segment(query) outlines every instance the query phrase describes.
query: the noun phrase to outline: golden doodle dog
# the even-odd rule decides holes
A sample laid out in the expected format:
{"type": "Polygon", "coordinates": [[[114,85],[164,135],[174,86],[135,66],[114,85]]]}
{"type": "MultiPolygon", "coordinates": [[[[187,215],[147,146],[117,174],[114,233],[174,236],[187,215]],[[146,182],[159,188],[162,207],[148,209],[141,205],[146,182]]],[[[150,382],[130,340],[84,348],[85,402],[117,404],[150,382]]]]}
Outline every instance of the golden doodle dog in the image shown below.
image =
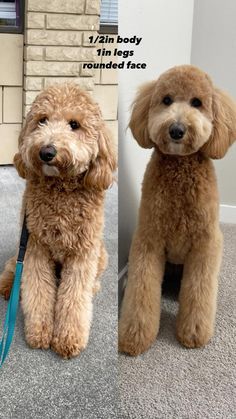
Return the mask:
{"type": "MultiPolygon", "coordinates": [[[[25,339],[32,348],[51,348],[56,352],[66,358],[78,355],[87,345],[92,315],[92,297],[99,287],[98,278],[106,267],[107,255],[102,238],[104,219],[103,210],[105,190],[113,183],[113,172],[116,167],[116,155],[114,147],[104,123],[98,106],[87,93],[83,91],[75,84],[65,84],[49,87],[37,96],[27,117],[19,139],[19,152],[15,155],[14,162],[20,176],[26,179],[26,188],[23,200],[23,214],[26,210],[28,229],[30,234],[25,259],[21,290],[21,300],[25,321],[25,339]],[[56,274],[60,269],[60,277],[58,287],[56,274]]],[[[13,279],[16,259],[12,258],[6,264],[0,283],[0,293],[9,298],[13,279]]]]}
{"type": "Polygon", "coordinates": [[[161,75],[159,79],[146,84],[139,91],[133,105],[130,126],[133,135],[141,147],[154,149],[144,177],[138,225],[132,241],[129,262],[128,281],[124,297],[119,325],[119,350],[132,355],[137,355],[147,350],[155,340],[159,330],[161,299],[161,286],[166,262],[184,265],[179,300],[179,311],[177,317],[177,337],[180,343],[189,348],[201,347],[207,344],[213,334],[217,295],[217,277],[219,272],[222,252],[222,236],[219,226],[219,205],[215,172],[211,159],[221,159],[236,138],[236,105],[227,94],[215,87],[207,74],[194,66],[184,65],[173,68],[161,75]]]}

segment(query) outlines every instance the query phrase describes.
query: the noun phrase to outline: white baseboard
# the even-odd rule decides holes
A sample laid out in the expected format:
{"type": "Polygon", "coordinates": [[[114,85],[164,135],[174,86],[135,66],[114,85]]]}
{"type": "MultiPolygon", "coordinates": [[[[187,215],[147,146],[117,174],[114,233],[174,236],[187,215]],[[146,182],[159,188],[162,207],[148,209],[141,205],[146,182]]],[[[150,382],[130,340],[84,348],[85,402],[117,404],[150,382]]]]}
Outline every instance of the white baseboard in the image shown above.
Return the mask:
{"type": "Polygon", "coordinates": [[[122,277],[123,279],[123,276],[127,273],[128,269],[128,264],[126,264],[121,270],[118,274],[118,279],[119,281],[122,277]]]}
{"type": "Polygon", "coordinates": [[[220,204],[220,222],[234,224],[236,224],[236,206],[226,205],[222,204],[221,206],[220,204]]]}

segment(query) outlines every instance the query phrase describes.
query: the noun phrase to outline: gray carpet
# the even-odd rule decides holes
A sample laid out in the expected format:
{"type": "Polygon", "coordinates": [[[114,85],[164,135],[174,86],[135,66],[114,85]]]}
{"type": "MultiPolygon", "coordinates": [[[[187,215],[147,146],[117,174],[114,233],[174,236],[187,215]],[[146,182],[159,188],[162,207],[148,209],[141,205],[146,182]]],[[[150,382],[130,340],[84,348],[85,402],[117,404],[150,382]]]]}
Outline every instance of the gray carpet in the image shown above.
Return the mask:
{"type": "MultiPolygon", "coordinates": [[[[105,241],[110,256],[108,268],[102,279],[102,290],[96,297],[94,303],[94,318],[88,348],[79,357],[72,360],[63,360],[51,351],[33,350],[26,345],[23,332],[23,320],[21,310],[19,311],[14,339],[8,358],[0,371],[0,418],[26,419],[31,418],[81,418],[85,419],[117,417],[116,413],[117,393],[116,388],[117,378],[117,187],[116,185],[107,192],[106,207],[105,241]]],[[[19,211],[24,183],[18,177],[13,167],[0,167],[0,270],[2,270],[4,262],[14,254],[18,237],[19,211]]],[[[4,319],[7,303],[0,299],[0,319],[4,319]]]]}
{"type": "Polygon", "coordinates": [[[173,299],[163,298],[160,333],[155,343],[148,352],[135,359],[124,355],[119,355],[119,386],[121,401],[121,417],[126,418],[139,419],[143,418],[172,419],[235,419],[236,415],[236,226],[222,225],[224,236],[224,254],[220,277],[217,317],[215,335],[210,344],[203,349],[195,349],[191,350],[181,347],[175,339],[175,319],[177,311],[177,302],[173,299]]]}

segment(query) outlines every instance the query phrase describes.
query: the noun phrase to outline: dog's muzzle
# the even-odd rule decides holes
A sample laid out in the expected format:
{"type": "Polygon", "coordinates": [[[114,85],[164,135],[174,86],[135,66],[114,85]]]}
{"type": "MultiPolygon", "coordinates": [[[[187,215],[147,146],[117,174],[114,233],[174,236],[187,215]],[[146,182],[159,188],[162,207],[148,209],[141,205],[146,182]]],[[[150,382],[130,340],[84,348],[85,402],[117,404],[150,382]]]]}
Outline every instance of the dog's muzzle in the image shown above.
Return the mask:
{"type": "Polygon", "coordinates": [[[52,161],[55,156],[56,156],[57,152],[56,148],[54,146],[50,145],[46,146],[43,146],[40,150],[39,154],[40,158],[43,162],[48,162],[52,161]]]}

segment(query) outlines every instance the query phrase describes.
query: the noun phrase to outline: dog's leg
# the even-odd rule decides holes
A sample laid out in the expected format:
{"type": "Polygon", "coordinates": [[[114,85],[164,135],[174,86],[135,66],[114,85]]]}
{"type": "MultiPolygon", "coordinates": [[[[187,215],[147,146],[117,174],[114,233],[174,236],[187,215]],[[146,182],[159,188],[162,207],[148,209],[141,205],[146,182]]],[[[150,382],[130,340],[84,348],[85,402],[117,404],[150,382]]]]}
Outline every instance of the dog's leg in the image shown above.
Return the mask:
{"type": "Polygon", "coordinates": [[[52,345],[53,350],[65,358],[76,356],[87,346],[89,336],[90,326],[92,318],[92,309],[93,287],[97,271],[98,255],[97,249],[94,249],[88,254],[83,255],[83,257],[69,257],[64,263],[61,274],[61,281],[59,286],[55,311],[55,318],[52,345]]]}
{"type": "Polygon", "coordinates": [[[56,295],[56,283],[53,263],[47,250],[39,246],[34,244],[29,240],[27,251],[25,258],[21,290],[21,302],[23,311],[25,318],[25,335],[27,343],[33,348],[40,348],[47,349],[50,345],[53,331],[54,311],[56,295]]]}
{"type": "Polygon", "coordinates": [[[155,340],[159,329],[160,314],[161,284],[163,279],[165,263],[165,258],[163,253],[158,249],[153,247],[151,243],[145,242],[145,239],[140,235],[136,234],[131,247],[129,263],[129,270],[128,281],[121,310],[121,315],[119,323],[119,351],[127,353],[131,355],[137,355],[147,350],[155,340]]]}
{"type": "Polygon", "coordinates": [[[7,300],[9,299],[13,283],[15,270],[16,266],[16,256],[14,256],[7,261],[5,265],[4,270],[1,275],[0,278],[0,294],[7,300]]]}
{"type": "Polygon", "coordinates": [[[98,261],[97,272],[93,288],[93,294],[95,294],[99,291],[101,286],[100,281],[100,277],[106,268],[108,263],[108,255],[103,242],[101,242],[100,254],[99,257],[98,261]]]}
{"type": "Polygon", "coordinates": [[[179,299],[179,312],[177,318],[177,337],[180,343],[189,348],[201,347],[207,344],[213,334],[215,317],[218,282],[217,278],[220,266],[222,249],[222,238],[220,233],[216,239],[208,242],[199,242],[197,247],[191,251],[184,265],[184,270],[179,299]]]}

